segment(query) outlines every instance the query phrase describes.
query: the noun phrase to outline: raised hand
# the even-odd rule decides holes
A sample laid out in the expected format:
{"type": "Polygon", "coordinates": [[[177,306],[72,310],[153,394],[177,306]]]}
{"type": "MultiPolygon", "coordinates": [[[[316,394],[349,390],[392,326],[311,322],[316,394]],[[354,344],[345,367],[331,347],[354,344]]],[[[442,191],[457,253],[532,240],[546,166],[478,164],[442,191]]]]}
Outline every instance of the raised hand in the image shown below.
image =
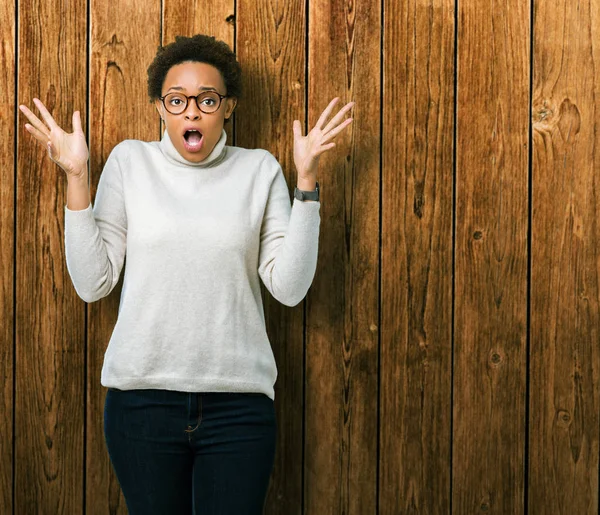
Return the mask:
{"type": "Polygon", "coordinates": [[[323,129],[322,127],[333,108],[339,99],[338,96],[331,101],[318,120],[315,126],[306,136],[302,136],[300,120],[293,121],[294,145],[294,159],[299,179],[314,179],[319,158],[322,153],[334,147],[335,143],[331,142],[342,130],[350,125],[352,118],[348,118],[342,122],[345,113],[350,110],[355,103],[351,102],[345,105],[329,122],[323,129]]]}
{"type": "Polygon", "coordinates": [[[68,134],[57,124],[50,113],[39,99],[34,98],[33,102],[41,113],[46,125],[30,110],[24,105],[19,105],[20,109],[30,122],[25,124],[25,128],[48,150],[50,159],[65,171],[69,177],[87,178],[87,162],[89,155],[85,137],[81,124],[80,111],[75,111],[72,116],[73,132],[68,134]]]}

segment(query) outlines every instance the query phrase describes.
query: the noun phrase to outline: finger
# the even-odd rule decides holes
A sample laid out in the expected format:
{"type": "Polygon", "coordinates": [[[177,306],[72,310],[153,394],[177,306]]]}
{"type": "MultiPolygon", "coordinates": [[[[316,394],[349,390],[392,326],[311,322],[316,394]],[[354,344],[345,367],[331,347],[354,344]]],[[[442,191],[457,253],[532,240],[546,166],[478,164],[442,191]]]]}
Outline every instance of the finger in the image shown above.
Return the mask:
{"type": "Polygon", "coordinates": [[[327,119],[333,108],[339,99],[339,97],[336,97],[331,101],[327,107],[323,112],[314,127],[320,130],[326,119],[327,119]]]}
{"type": "Polygon", "coordinates": [[[26,130],[32,134],[35,138],[43,144],[44,144],[48,141],[49,137],[44,133],[43,133],[34,127],[30,124],[25,124],[25,126],[26,130]]]}
{"type": "Polygon", "coordinates": [[[39,99],[35,98],[34,97],[33,101],[40,111],[44,120],[51,130],[58,127],[58,126],[54,119],[50,113],[39,99]]]}
{"type": "Polygon", "coordinates": [[[337,114],[326,126],[323,130],[323,133],[327,133],[329,131],[338,124],[347,112],[354,106],[355,102],[350,102],[344,106],[337,114]]]}
{"type": "Polygon", "coordinates": [[[343,122],[339,125],[327,133],[322,139],[322,143],[324,143],[335,137],[340,132],[350,124],[353,120],[352,118],[348,118],[343,122]]]}
{"type": "Polygon", "coordinates": [[[82,129],[81,118],[80,113],[79,111],[75,111],[72,116],[73,122],[73,128],[74,132],[83,132],[82,129]]]}
{"type": "Polygon", "coordinates": [[[23,113],[30,121],[32,126],[36,128],[40,132],[46,135],[50,134],[49,133],[48,129],[38,117],[24,105],[21,105],[20,108],[23,113]]]}
{"type": "Polygon", "coordinates": [[[316,156],[320,156],[322,153],[336,146],[336,143],[333,143],[333,142],[326,145],[323,145],[319,151],[317,152],[316,156]]]}

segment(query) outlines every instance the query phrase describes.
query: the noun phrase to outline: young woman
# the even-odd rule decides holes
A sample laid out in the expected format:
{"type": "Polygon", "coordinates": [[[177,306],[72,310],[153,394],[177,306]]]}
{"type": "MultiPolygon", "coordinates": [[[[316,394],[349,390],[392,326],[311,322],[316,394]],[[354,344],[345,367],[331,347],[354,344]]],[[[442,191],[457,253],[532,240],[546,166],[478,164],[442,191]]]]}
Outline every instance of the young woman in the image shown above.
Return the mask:
{"type": "Polygon", "coordinates": [[[73,113],[73,133],[64,133],[39,99],[34,99],[44,123],[23,104],[20,108],[29,121],[24,127],[48,150],[50,159],[65,171],[68,181],[65,220],[66,265],[77,294],[87,303],[106,297],[116,285],[127,257],[118,317],[105,354],[100,384],[108,388],[104,411],[104,431],[109,455],[131,515],[216,514],[261,515],[274,461],[276,435],[274,384],[278,373],[266,331],[259,278],[277,301],[294,307],[306,296],[316,269],[321,206],[316,175],[319,156],[335,145],[332,141],[353,119],[344,117],[354,103],[348,103],[326,124],[338,98],[333,99],[310,132],[302,137],[299,120],[293,126],[297,186],[292,206],[282,168],[269,151],[227,146],[224,124],[228,122],[241,95],[241,68],[229,46],[211,36],[180,37],[158,51],[148,70],[148,94],[167,127],[160,141],[123,140],[113,148],[102,171],[93,207],[88,186],[88,151],[78,110],[73,113]]]}

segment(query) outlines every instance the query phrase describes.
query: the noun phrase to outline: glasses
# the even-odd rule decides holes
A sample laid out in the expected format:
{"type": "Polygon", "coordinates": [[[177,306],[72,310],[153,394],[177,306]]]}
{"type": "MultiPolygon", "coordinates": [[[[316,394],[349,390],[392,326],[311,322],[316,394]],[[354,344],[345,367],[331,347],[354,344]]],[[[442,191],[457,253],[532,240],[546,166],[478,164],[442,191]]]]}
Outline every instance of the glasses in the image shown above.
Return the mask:
{"type": "Polygon", "coordinates": [[[159,97],[168,112],[175,115],[183,113],[188,108],[188,100],[194,98],[199,109],[206,114],[211,114],[217,111],[221,104],[222,99],[228,97],[228,95],[220,95],[219,93],[212,91],[209,91],[198,94],[197,96],[188,96],[181,93],[170,93],[162,97],[159,97]]]}

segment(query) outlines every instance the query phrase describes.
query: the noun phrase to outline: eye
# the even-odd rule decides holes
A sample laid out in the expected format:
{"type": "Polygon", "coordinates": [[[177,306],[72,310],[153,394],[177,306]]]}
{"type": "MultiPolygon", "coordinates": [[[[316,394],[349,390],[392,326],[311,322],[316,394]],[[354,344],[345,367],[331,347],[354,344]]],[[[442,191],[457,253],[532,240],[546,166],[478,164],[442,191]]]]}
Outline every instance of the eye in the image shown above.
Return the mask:
{"type": "Polygon", "coordinates": [[[202,103],[207,102],[205,101],[213,102],[213,104],[207,104],[208,105],[214,105],[215,102],[216,104],[216,101],[212,98],[206,98],[202,100],[202,103]]]}

